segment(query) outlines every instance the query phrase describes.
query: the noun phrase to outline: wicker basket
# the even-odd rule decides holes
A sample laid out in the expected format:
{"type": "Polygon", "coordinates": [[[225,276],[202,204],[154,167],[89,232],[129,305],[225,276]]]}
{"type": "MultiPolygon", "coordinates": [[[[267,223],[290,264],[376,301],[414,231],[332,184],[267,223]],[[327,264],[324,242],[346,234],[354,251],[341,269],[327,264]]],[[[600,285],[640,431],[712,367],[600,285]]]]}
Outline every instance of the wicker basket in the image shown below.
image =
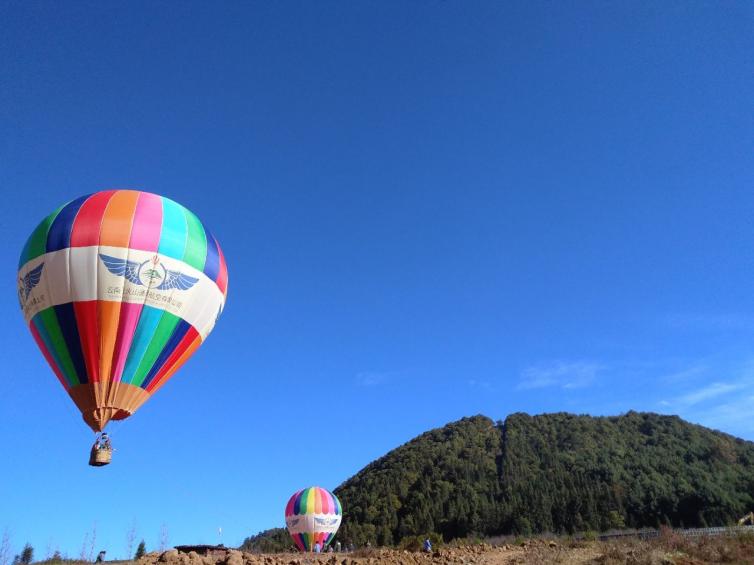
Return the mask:
{"type": "Polygon", "coordinates": [[[112,450],[108,449],[101,449],[93,448],[91,451],[89,464],[92,466],[102,466],[106,465],[110,463],[112,458],[112,450]]]}

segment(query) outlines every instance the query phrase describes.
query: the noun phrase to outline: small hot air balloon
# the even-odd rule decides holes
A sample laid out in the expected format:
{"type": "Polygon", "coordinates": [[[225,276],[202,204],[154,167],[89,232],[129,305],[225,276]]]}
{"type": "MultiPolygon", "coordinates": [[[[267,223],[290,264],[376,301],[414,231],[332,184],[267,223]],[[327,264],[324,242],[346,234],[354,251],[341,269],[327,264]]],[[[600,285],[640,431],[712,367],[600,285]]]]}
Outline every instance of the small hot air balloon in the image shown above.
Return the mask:
{"type": "Polygon", "coordinates": [[[296,545],[302,551],[312,552],[318,542],[323,552],[327,546],[333,539],[340,525],[342,516],[342,507],[337,497],[325,489],[318,487],[310,487],[297,492],[289,499],[285,511],[286,526],[296,545]]]}
{"type": "MultiPolygon", "coordinates": [[[[38,225],[27,241],[20,256],[18,276],[18,296],[26,323],[46,360],[82,414],[84,421],[96,432],[102,432],[109,421],[128,418],[169,379],[206,339],[223,309],[227,291],[227,269],[220,246],[193,213],[174,201],[151,193],[129,190],[107,190],[78,198],[58,208],[38,225]]],[[[91,464],[107,464],[109,456],[91,464]]]]}

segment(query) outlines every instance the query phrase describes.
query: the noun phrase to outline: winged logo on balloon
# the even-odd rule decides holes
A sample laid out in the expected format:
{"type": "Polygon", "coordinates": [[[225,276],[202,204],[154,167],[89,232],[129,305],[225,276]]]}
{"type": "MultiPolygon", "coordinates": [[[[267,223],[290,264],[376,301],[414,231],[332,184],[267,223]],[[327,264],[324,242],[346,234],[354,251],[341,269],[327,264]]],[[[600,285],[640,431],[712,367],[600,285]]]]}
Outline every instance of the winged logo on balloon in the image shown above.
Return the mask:
{"type": "Polygon", "coordinates": [[[319,525],[326,526],[332,526],[336,524],[338,522],[339,518],[324,518],[316,517],[314,518],[315,522],[319,525]]]}
{"type": "Polygon", "coordinates": [[[29,295],[34,287],[38,285],[40,281],[44,265],[44,261],[38,265],[38,266],[31,270],[24,276],[19,278],[19,299],[22,303],[28,300],[29,295]]]}
{"type": "Polygon", "coordinates": [[[199,279],[185,274],[179,271],[168,270],[160,260],[158,255],[144,262],[132,261],[99,253],[99,257],[110,273],[124,278],[135,285],[151,287],[157,290],[168,290],[172,289],[187,290],[194,286],[199,279]]]}

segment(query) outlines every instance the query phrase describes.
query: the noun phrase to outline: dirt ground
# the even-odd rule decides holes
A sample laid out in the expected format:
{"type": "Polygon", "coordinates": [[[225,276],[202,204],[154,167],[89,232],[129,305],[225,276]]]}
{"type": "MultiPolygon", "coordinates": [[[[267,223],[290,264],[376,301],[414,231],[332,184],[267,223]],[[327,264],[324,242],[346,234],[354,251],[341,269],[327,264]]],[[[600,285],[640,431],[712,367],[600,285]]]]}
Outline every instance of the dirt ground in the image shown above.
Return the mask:
{"type": "Polygon", "coordinates": [[[194,552],[183,553],[173,550],[162,553],[150,553],[142,558],[136,565],[389,565],[530,565],[563,564],[616,565],[625,563],[635,565],[704,565],[710,563],[723,563],[754,564],[754,538],[711,538],[692,540],[671,537],[650,542],[629,539],[616,542],[574,542],[562,543],[556,540],[537,539],[524,541],[520,544],[495,546],[482,544],[443,548],[430,554],[389,549],[362,550],[352,553],[303,554],[299,553],[265,554],[247,553],[229,549],[211,557],[201,556],[194,552]]]}

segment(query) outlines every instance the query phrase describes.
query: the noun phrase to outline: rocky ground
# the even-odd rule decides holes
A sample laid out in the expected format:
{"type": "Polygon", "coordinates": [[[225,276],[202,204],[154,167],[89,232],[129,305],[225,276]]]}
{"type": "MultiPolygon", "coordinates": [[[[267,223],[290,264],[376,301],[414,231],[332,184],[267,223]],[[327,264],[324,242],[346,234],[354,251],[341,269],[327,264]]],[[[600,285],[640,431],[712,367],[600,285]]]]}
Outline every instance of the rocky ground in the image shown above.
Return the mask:
{"type": "Polygon", "coordinates": [[[754,564],[754,538],[741,539],[720,537],[690,541],[673,538],[650,542],[635,540],[623,540],[619,542],[576,542],[562,543],[556,540],[536,539],[520,543],[496,546],[481,544],[442,548],[430,554],[389,549],[362,550],[352,553],[303,554],[299,553],[263,554],[249,553],[228,549],[211,556],[202,556],[195,552],[183,553],[173,550],[162,553],[150,553],[138,561],[136,565],[385,565],[504,565],[565,564],[615,565],[624,563],[639,565],[702,565],[710,563],[729,563],[754,564]]]}
{"type": "MultiPolygon", "coordinates": [[[[531,563],[526,558],[529,548],[518,546],[493,547],[488,545],[476,545],[441,549],[430,554],[390,549],[363,550],[352,553],[303,554],[299,553],[259,554],[228,550],[225,555],[219,555],[211,557],[201,556],[194,552],[180,553],[175,550],[168,551],[161,554],[155,553],[148,554],[139,561],[137,565],[375,565],[379,564],[396,565],[407,565],[496,564],[531,563]]],[[[543,544],[544,554],[557,553],[557,548],[545,548],[543,544]]]]}

